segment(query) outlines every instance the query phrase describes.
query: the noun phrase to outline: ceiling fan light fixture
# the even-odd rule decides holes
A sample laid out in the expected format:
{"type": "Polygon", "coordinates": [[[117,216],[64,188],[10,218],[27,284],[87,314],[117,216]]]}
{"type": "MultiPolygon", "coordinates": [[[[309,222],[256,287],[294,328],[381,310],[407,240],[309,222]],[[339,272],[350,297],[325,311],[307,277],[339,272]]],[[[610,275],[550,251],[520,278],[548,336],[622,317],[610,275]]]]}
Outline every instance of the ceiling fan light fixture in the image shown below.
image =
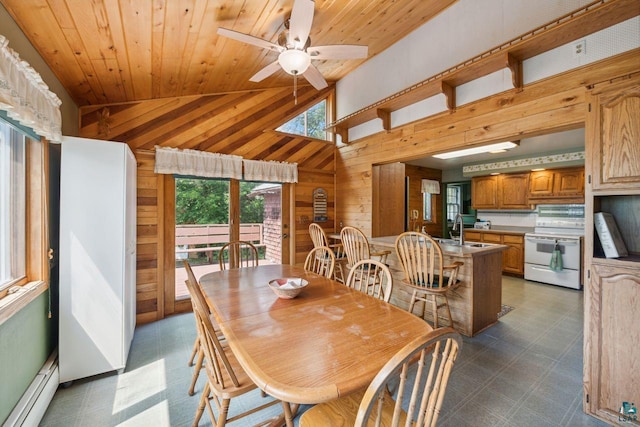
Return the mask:
{"type": "Polygon", "coordinates": [[[311,58],[305,51],[294,49],[289,49],[279,53],[278,62],[280,64],[284,71],[291,75],[299,75],[305,73],[311,62],[311,58]]]}

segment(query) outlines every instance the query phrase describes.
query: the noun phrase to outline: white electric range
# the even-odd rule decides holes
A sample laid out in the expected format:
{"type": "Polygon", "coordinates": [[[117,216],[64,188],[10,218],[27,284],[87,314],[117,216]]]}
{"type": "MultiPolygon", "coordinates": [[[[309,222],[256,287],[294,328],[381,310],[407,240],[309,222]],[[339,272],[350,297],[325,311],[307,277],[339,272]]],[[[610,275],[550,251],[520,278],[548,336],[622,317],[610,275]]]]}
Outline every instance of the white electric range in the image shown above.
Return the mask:
{"type": "Polygon", "coordinates": [[[537,218],[534,232],[525,234],[525,279],[576,289],[580,289],[582,285],[582,244],[585,226],[584,211],[584,205],[578,204],[569,204],[565,205],[539,205],[537,218]],[[550,267],[552,255],[556,247],[560,250],[562,261],[562,266],[561,270],[555,270],[550,267]]]}

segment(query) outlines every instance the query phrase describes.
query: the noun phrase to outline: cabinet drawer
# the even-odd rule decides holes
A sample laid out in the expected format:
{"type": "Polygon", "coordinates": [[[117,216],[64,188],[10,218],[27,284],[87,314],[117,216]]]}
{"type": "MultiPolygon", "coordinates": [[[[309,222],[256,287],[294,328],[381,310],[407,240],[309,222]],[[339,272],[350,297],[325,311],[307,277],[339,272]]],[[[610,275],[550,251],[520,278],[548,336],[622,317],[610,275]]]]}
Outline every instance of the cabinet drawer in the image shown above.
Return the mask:
{"type": "Polygon", "coordinates": [[[502,241],[502,236],[499,234],[487,233],[483,233],[483,241],[489,243],[495,243],[500,244],[502,241]]]}
{"type": "Polygon", "coordinates": [[[481,242],[482,240],[482,234],[481,232],[473,231],[465,231],[464,234],[465,240],[470,241],[481,242]]]}
{"type": "Polygon", "coordinates": [[[512,235],[503,235],[503,240],[504,244],[524,244],[524,236],[512,235]]]}

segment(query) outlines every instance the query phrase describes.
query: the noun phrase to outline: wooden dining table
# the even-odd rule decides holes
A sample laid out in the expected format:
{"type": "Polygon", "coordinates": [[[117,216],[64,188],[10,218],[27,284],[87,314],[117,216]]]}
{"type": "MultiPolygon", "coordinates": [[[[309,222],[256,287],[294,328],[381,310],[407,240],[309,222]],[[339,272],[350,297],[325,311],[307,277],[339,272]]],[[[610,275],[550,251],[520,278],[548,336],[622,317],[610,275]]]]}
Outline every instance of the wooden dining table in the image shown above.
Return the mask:
{"type": "MultiPolygon", "coordinates": [[[[291,265],[263,265],[254,267],[207,273],[199,279],[212,312],[236,357],[249,376],[261,390],[282,401],[295,404],[315,404],[325,402],[367,387],[383,365],[415,336],[433,330],[425,321],[390,304],[362,293],[333,280],[291,265]],[[305,278],[309,283],[295,299],[279,299],[267,284],[274,278],[305,278]]],[[[292,425],[290,412],[287,417],[287,425],[292,425]]]]}

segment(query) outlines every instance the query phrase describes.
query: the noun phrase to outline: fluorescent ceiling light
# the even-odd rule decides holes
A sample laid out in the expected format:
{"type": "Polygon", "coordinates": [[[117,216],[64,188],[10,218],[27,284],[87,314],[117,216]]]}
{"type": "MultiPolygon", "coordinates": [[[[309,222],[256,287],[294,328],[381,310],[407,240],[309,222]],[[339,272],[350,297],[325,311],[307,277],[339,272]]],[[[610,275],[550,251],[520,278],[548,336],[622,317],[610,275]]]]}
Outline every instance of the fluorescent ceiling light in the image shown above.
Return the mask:
{"type": "Polygon", "coordinates": [[[499,150],[504,150],[513,148],[519,145],[513,142],[503,142],[500,143],[483,146],[460,150],[434,155],[432,157],[443,159],[448,159],[489,152],[499,150]]]}

